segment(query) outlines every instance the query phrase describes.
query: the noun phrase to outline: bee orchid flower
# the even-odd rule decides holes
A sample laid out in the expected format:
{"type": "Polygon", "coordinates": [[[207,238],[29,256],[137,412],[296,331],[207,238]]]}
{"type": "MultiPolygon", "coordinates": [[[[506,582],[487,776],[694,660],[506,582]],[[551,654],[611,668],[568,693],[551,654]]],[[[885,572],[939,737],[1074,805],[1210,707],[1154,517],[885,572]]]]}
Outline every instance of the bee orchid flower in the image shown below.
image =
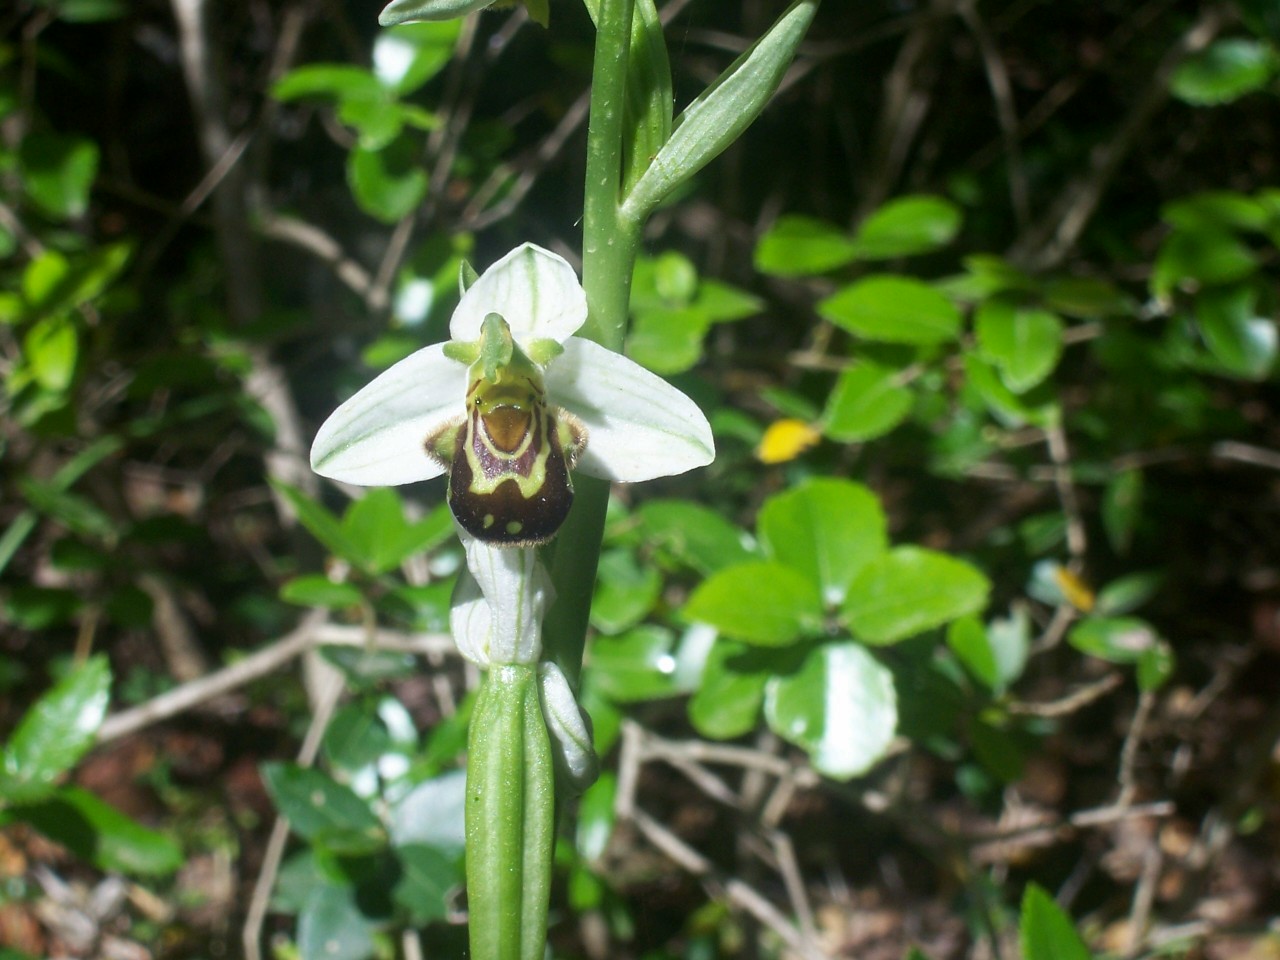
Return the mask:
{"type": "Polygon", "coordinates": [[[587,320],[587,298],[571,266],[562,257],[527,243],[502,258],[465,289],[450,321],[450,342],[425,347],[392,366],[344,403],[322,424],[311,450],[311,467],[322,476],[356,485],[398,485],[450,474],[449,501],[460,524],[476,539],[510,545],[536,544],[552,536],[572,502],[571,470],[608,480],[630,482],[677,474],[712,462],[714,447],[709,424],[693,400],[636,363],[589,340],[573,336],[587,320]]]}

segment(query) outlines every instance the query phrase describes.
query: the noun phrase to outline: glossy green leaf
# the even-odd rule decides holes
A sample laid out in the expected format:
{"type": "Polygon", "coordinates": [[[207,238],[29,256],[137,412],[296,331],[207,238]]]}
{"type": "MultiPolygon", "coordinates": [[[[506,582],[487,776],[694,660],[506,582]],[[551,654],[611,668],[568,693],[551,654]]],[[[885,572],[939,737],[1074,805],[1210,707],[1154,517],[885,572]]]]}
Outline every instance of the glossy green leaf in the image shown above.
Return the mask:
{"type": "Polygon", "coordinates": [[[433,633],[448,633],[452,590],[454,586],[454,579],[445,578],[421,586],[413,585],[396,586],[380,600],[379,607],[398,619],[402,619],[419,631],[433,633]]]}
{"type": "Polygon", "coordinates": [[[379,33],[373,45],[373,72],[378,82],[395,96],[404,96],[417,90],[435,76],[450,61],[461,30],[461,23],[458,19],[441,22],[394,26],[379,33]]]}
{"type": "Polygon", "coordinates": [[[1168,300],[1176,290],[1195,290],[1204,286],[1232,283],[1245,279],[1253,273],[1257,264],[1257,257],[1250,247],[1230,232],[1220,229],[1175,230],[1162,245],[1152,269],[1150,284],[1153,295],[1168,300]]]}
{"type": "Polygon", "coordinates": [[[81,601],[78,595],[70,589],[40,587],[28,584],[17,584],[0,595],[0,622],[28,630],[34,631],[69,622],[81,608],[81,601]]]}
{"type": "Polygon", "coordinates": [[[26,334],[23,344],[23,350],[26,361],[37,383],[47,390],[62,391],[70,386],[75,370],[78,354],[78,337],[74,323],[66,316],[50,316],[38,321],[26,334]]]}
{"type": "Polygon", "coordinates": [[[420,927],[449,916],[451,895],[462,882],[462,872],[458,858],[448,856],[432,846],[420,844],[409,844],[395,848],[395,855],[402,871],[392,891],[393,901],[402,908],[413,925],[420,927]]]}
{"type": "Polygon", "coordinates": [[[875,558],[861,570],[850,585],[843,609],[850,628],[857,637],[870,644],[891,644],[942,625],[958,617],[979,612],[984,608],[990,588],[988,579],[973,566],[952,556],[912,546],[903,546],[875,558]]]}
{"type": "Polygon", "coordinates": [[[697,290],[689,307],[712,323],[718,323],[738,320],[758,314],[764,309],[763,300],[734,286],[709,278],[702,278],[698,284],[697,290]]]}
{"type": "Polygon", "coordinates": [[[92,745],[106,713],[110,695],[111,674],[106,656],[98,655],[89,659],[72,671],[41,696],[25,713],[4,749],[0,781],[0,795],[11,803],[41,798],[51,791],[57,779],[73,767],[92,745]]]}
{"type": "Polygon", "coordinates": [[[136,875],[158,876],[171,874],[184,863],[182,848],[173,838],[146,828],[88,791],[74,786],[60,789],[41,800],[10,808],[9,815],[30,825],[69,850],[79,858],[101,870],[136,875]]]}
{"type": "Polygon", "coordinates": [[[299,520],[313,536],[333,554],[356,565],[360,565],[364,557],[359,546],[353,541],[341,522],[324,507],[301,491],[278,481],[275,485],[297,512],[299,520]]]}
{"type": "Polygon", "coordinates": [[[643,625],[618,636],[599,636],[591,645],[587,664],[593,688],[606,697],[618,703],[636,702],[667,697],[677,692],[673,682],[676,660],[672,653],[672,636],[669,630],[651,625],[643,625]]]}
{"type": "Polygon", "coordinates": [[[67,219],[83,216],[87,210],[90,190],[97,172],[99,157],[98,147],[93,141],[74,136],[46,133],[29,133],[21,139],[18,156],[22,180],[28,195],[50,216],[67,219]]]}
{"type": "Polygon", "coordinates": [[[696,267],[688,258],[676,251],[665,251],[652,260],[652,277],[655,294],[667,303],[688,304],[693,298],[697,290],[699,279],[696,267]]]}
{"type": "Polygon", "coordinates": [[[389,99],[384,94],[374,98],[343,100],[338,106],[337,117],[342,123],[354,128],[357,132],[359,148],[369,151],[379,151],[386,147],[399,136],[405,125],[406,114],[402,105],[389,99]]]}
{"type": "Polygon", "coordinates": [[[382,838],[382,826],[380,820],[367,803],[346,786],[338,783],[321,771],[291,763],[271,762],[262,765],[261,770],[264,783],[280,813],[289,819],[292,829],[305,839],[316,840],[337,836],[363,835],[373,842],[382,838]]]}
{"type": "MultiPolygon", "coordinates": [[[[99,438],[86,446],[59,467],[52,478],[45,485],[48,490],[59,492],[66,491],[94,466],[120,449],[122,441],[114,435],[108,435],[99,438]]],[[[37,516],[34,510],[24,510],[16,515],[0,537],[0,573],[4,570],[24,541],[37,526],[37,516]]],[[[11,616],[8,604],[4,602],[3,606],[6,618],[11,616]]]]}
{"type": "Polygon", "coordinates": [[[1050,311],[1022,307],[1008,300],[994,299],[983,303],[976,312],[975,329],[984,357],[998,366],[1004,383],[1015,393],[1022,393],[1043,381],[1055,368],[1061,354],[1063,327],[1061,320],[1050,311]]]}
{"type": "Polygon", "coordinates": [[[582,796],[578,805],[575,835],[575,845],[579,855],[589,863],[596,861],[604,854],[615,822],[615,802],[617,787],[617,776],[610,772],[605,772],[582,796]]]}
{"type": "Polygon", "coordinates": [[[1023,897],[1019,925],[1019,942],[1024,960],[1092,960],[1091,953],[1077,932],[1070,918],[1041,887],[1034,883],[1028,883],[1023,897]]]}
{"type": "Polygon", "coordinates": [[[1257,314],[1257,289],[1249,283],[1205,290],[1197,298],[1195,306],[1196,320],[1210,352],[1231,373],[1250,380],[1264,380],[1275,367],[1278,345],[1276,320],[1257,314]]]}
{"type": "Polygon", "coordinates": [[[1153,647],[1142,652],[1137,661],[1137,678],[1139,689],[1144,692],[1154,692],[1163,686],[1173,674],[1176,662],[1173,652],[1167,642],[1160,641],[1153,647]]]}
{"type": "Polygon", "coordinates": [[[728,567],[712,575],[694,591],[683,611],[686,619],[709,624],[728,636],[766,646],[784,646],[819,627],[822,615],[822,604],[817,583],[792,568],[779,563],[760,561],[728,567]]]}
{"type": "Polygon", "coordinates": [[[384,149],[375,151],[357,146],[348,157],[347,177],[354,196],[363,211],[383,223],[392,224],[409,214],[425,199],[428,183],[428,178],[411,146],[402,137],[384,149]]]}
{"type": "Polygon", "coordinates": [[[452,519],[443,504],[421,521],[411,523],[405,519],[402,500],[392,487],[376,487],[368,490],[363,497],[349,506],[341,524],[346,540],[354,547],[356,555],[348,558],[371,573],[382,574],[397,568],[412,556],[448,539],[453,533],[452,519]]]}
{"type": "Polygon", "coordinates": [[[376,650],[346,646],[322,646],[320,652],[324,659],[334,665],[344,673],[348,682],[354,689],[363,690],[388,681],[404,679],[414,675],[417,665],[414,657],[411,653],[388,650],[376,650]]]}
{"type": "Polygon", "coordinates": [[[764,708],[766,720],[773,732],[807,750],[817,770],[841,781],[864,773],[883,756],[893,739],[897,724],[896,694],[892,674],[861,645],[854,643],[823,644],[811,652],[797,672],[771,678],[766,689],[764,708]]]}
{"type": "Polygon", "coordinates": [[[627,356],[653,371],[668,376],[689,370],[701,360],[707,327],[687,308],[672,310],[649,310],[636,316],[626,342],[627,356]]]}
{"type": "Polygon", "coordinates": [[[968,671],[986,687],[996,693],[1000,692],[1001,680],[999,666],[985,627],[977,617],[967,616],[954,620],[948,627],[946,638],[948,646],[968,671]]]}
{"type": "Polygon", "coordinates": [[[1021,780],[1025,772],[1027,752],[1015,731],[1007,728],[995,718],[983,715],[976,719],[970,726],[969,739],[974,755],[982,767],[1004,784],[1011,784],[1021,780]]]}
{"type": "Polygon", "coordinates": [[[26,313],[31,318],[61,314],[101,296],[120,276],[132,257],[132,245],[123,242],[101,246],[69,258],[54,250],[46,250],[29,263],[22,276],[22,294],[26,304],[26,313]]]}
{"type": "Polygon", "coordinates": [[[1209,190],[1167,202],[1160,208],[1161,219],[1175,227],[1190,231],[1209,229],[1236,231],[1265,231],[1271,220],[1271,212],[1260,198],[1226,190],[1209,190]]]}
{"type": "Polygon", "coordinates": [[[975,353],[966,353],[964,357],[964,369],[967,386],[973,390],[983,405],[999,420],[1007,426],[1018,426],[1029,424],[1043,427],[1049,425],[1056,414],[1057,407],[1051,403],[1038,403],[1034,401],[1035,393],[1024,397],[1014,393],[1002,380],[994,366],[988,363],[975,353]]]}
{"type": "Polygon", "coordinates": [[[1171,78],[1170,87],[1173,94],[1185,102],[1199,106],[1229,103],[1249,93],[1262,89],[1271,79],[1277,69],[1277,55],[1271,44],[1247,38],[1223,38],[1216,41],[1178,65],[1171,78]]]}
{"type": "Polygon", "coordinates": [[[744,532],[707,507],[686,500],[652,500],[643,504],[636,513],[642,536],[677,562],[705,575],[730,565],[751,559],[755,552],[751,538],[744,532]]]}
{"type": "Polygon", "coordinates": [[[870,362],[861,362],[842,371],[828,399],[822,418],[823,432],[832,439],[843,442],[865,442],[890,432],[904,420],[910,412],[914,400],[911,391],[898,383],[899,372],[870,362]]]}
{"type": "Polygon", "coordinates": [[[288,71],[272,87],[271,94],[276,100],[289,101],[306,97],[331,97],[337,99],[377,99],[383,97],[383,87],[375,76],[364,68],[349,64],[331,63],[314,63],[300,66],[288,71]]]}
{"type": "Polygon", "coordinates": [[[1024,607],[1015,607],[1007,617],[994,619],[987,624],[987,639],[995,659],[998,683],[996,689],[1006,689],[1022,676],[1030,653],[1032,634],[1032,622],[1024,607]]]}
{"type": "Polygon", "coordinates": [[[597,579],[590,612],[590,623],[604,634],[617,634],[641,621],[653,609],[662,588],[662,575],[651,566],[639,563],[633,552],[625,549],[607,550],[600,558],[597,579]]]}
{"type": "Polygon", "coordinates": [[[956,298],[964,300],[981,300],[1003,293],[1029,293],[1038,289],[1038,283],[1027,274],[1004,258],[989,254],[974,254],[963,258],[965,273],[960,277],[946,281],[946,287],[956,298]]]}
{"type": "Polygon", "coordinates": [[[1117,473],[1109,479],[1104,489],[1101,510],[1104,529],[1113,549],[1122,555],[1127,553],[1132,543],[1134,532],[1141,515],[1144,485],[1144,475],[1140,469],[1131,469],[1117,473]]]}
{"type": "Polygon", "coordinates": [[[306,960],[368,960],[375,955],[374,933],[376,925],[362,913],[356,902],[354,889],[325,885],[317,888],[310,893],[298,919],[297,945],[300,956],[306,960]]]}
{"type": "Polygon", "coordinates": [[[1126,614],[1146,604],[1161,589],[1166,579],[1161,571],[1141,571],[1117,578],[1098,590],[1093,611],[1096,615],[1106,617],[1126,614]]]}
{"type": "Polygon", "coordinates": [[[451,855],[461,854],[464,847],[465,774],[458,769],[424,781],[396,801],[391,810],[390,829],[393,844],[398,847],[408,844],[426,844],[451,855]]]}
{"type": "Polygon", "coordinates": [[[1098,319],[1110,316],[1124,316],[1136,310],[1137,304],[1134,298],[1109,281],[1101,278],[1077,276],[1061,276],[1048,279],[1042,288],[1043,304],[1049,311],[1083,319],[1098,319]]]}
{"type": "Polygon", "coordinates": [[[354,772],[373,764],[381,757],[394,750],[391,734],[376,712],[369,709],[367,703],[351,703],[336,711],[325,733],[322,743],[323,754],[330,765],[340,770],[354,772]]]}
{"type": "Polygon", "coordinates": [[[58,0],[50,4],[47,0],[43,5],[51,6],[58,19],[68,23],[86,24],[103,22],[123,18],[130,10],[127,0],[58,0]]]}
{"type": "Polygon", "coordinates": [[[1104,617],[1097,616],[1084,619],[1073,625],[1067,636],[1068,642],[1083,653],[1117,664],[1128,664],[1137,662],[1145,652],[1154,649],[1161,643],[1159,635],[1153,626],[1144,620],[1133,617],[1104,617]]]}
{"type": "Polygon", "coordinates": [[[57,489],[30,476],[19,477],[18,486],[23,496],[34,509],[75,533],[102,543],[113,544],[117,537],[118,525],[113,518],[89,499],[68,491],[57,489]]]}
{"type": "Polygon", "coordinates": [[[758,532],[765,551],[774,559],[801,573],[820,588],[823,601],[831,605],[842,603],[853,577],[868,563],[885,552],[888,545],[885,515],[875,494],[863,485],[837,478],[814,478],[789,491],[771,497],[760,510],[758,532]]]}
{"type": "Polygon", "coordinates": [[[838,227],[825,221],[802,215],[783,215],[760,238],[755,249],[754,260],[756,268],[763,273],[784,277],[807,276],[825,273],[852,262],[856,255],[854,243],[847,233],[838,227]]]}
{"type": "Polygon", "coordinates": [[[881,260],[930,252],[950,243],[958,232],[961,220],[960,209],[953,203],[940,197],[917,195],[899,197],[888,202],[867,216],[858,227],[853,239],[855,255],[863,260],[881,260]]]}
{"type": "Polygon", "coordinates": [[[286,602],[304,606],[334,608],[342,608],[358,606],[363,602],[363,595],[359,588],[352,584],[332,581],[328,577],[316,574],[297,577],[286,582],[280,589],[280,598],[286,602]]]}
{"type": "Polygon", "coordinates": [[[817,0],[794,0],[769,31],[740,57],[708,88],[685,109],[674,125],[670,136],[627,195],[623,205],[623,216],[640,223],[672,190],[691,177],[739,137],[763,110],[782,78],[817,9],[817,0]]]}
{"type": "Polygon", "coordinates": [[[939,344],[954,339],[960,330],[961,318],[959,311],[945,296],[924,282],[909,277],[892,275],[877,275],[864,278],[846,286],[818,304],[819,314],[849,332],[873,341],[919,345],[939,344]]]}
{"type": "Polygon", "coordinates": [[[753,729],[759,716],[769,675],[759,650],[720,638],[712,649],[706,661],[701,684],[690,700],[688,707],[690,721],[701,735],[714,739],[729,739],[743,735],[753,729]]]}

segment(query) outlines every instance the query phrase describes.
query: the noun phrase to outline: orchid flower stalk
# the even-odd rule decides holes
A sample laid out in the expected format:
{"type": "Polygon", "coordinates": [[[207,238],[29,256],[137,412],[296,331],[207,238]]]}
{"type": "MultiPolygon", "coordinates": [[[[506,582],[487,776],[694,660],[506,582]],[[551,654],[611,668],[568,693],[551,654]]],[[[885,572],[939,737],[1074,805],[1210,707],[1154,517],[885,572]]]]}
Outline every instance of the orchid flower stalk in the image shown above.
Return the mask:
{"type": "Polygon", "coordinates": [[[608,481],[634,481],[686,471],[709,463],[715,454],[710,427],[696,404],[665,381],[617,353],[574,335],[587,320],[587,298],[570,264],[549,251],[526,243],[501,259],[465,288],[450,323],[451,341],[422,349],[385,371],[338,408],[319,429],[311,453],[312,468],[323,476],[357,485],[403,484],[447,474],[449,502],[467,558],[451,603],[451,629],[462,655],[487,670],[470,724],[466,810],[467,870],[473,956],[481,960],[533,960],[542,956],[550,880],[556,774],[567,788],[580,792],[595,778],[596,762],[588,727],[563,669],[543,659],[544,622],[556,594],[537,549],[554,536],[572,510],[575,470],[608,481]]]}
{"type": "MultiPolygon", "coordinates": [[[[643,223],[661,201],[733,141],[769,101],[816,11],[819,0],[793,0],[771,29],[675,120],[670,70],[655,0],[583,0],[596,28],[583,215],[583,286],[564,259],[533,245],[520,246],[467,284],[451,319],[449,342],[425,348],[391,367],[337,409],[321,427],[311,451],[314,471],[354,485],[402,484],[448,474],[448,499],[468,558],[452,599],[451,630],[462,654],[487,670],[472,717],[468,755],[466,821],[471,953],[475,960],[539,960],[544,954],[553,839],[555,779],[578,792],[593,780],[597,768],[588,724],[574,697],[603,530],[609,485],[681,473],[711,462],[715,450],[708,421],[688,397],[622,355],[633,271],[643,223]],[[556,535],[560,538],[547,569],[539,550],[556,535]]],[[[384,25],[456,17],[517,0],[393,0],[379,19],[384,25]]],[[[545,27],[549,0],[518,0],[545,27]]]]}

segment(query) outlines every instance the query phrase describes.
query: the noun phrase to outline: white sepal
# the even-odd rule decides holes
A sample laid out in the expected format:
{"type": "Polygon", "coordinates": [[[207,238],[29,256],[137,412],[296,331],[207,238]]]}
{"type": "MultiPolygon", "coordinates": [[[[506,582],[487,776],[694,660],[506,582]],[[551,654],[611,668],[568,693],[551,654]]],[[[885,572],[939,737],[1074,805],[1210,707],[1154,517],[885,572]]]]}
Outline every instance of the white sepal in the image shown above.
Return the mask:
{"type": "Polygon", "coordinates": [[[450,335],[456,341],[473,341],[479,338],[482,324],[488,314],[497,313],[506,320],[517,343],[524,345],[535,339],[551,339],[562,343],[584,324],[587,318],[586,296],[572,267],[560,256],[531,244],[523,244],[489,267],[463,295],[451,318],[450,335]]]}
{"type": "Polygon", "coordinates": [[[689,397],[640,365],[593,342],[574,337],[564,343],[565,352],[547,367],[546,382],[551,399],[579,417],[587,428],[590,440],[576,468],[584,473],[614,481],[634,482],[678,474],[710,463],[715,455],[712,433],[706,417],[689,397]]]}
{"type": "Polygon", "coordinates": [[[336,409],[319,429],[311,450],[311,467],[316,473],[335,480],[365,486],[398,485],[441,476],[444,468],[427,454],[424,445],[427,437],[464,412],[467,367],[444,356],[442,343],[418,351],[389,368],[336,409]]]}
{"type": "Polygon", "coordinates": [[[589,725],[561,669],[555,663],[543,662],[538,669],[542,710],[551,740],[555,764],[576,792],[582,792],[594,782],[598,775],[599,765],[589,725]]]}

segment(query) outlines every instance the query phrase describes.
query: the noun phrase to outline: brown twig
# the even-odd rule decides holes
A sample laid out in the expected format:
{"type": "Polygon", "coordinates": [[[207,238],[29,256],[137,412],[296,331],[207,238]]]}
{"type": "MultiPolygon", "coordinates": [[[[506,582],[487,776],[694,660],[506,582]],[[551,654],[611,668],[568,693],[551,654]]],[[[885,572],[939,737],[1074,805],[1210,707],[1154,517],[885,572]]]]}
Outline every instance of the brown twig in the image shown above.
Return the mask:
{"type": "MultiPolygon", "coordinates": [[[[314,610],[306,614],[294,630],[258,651],[224,668],[179,686],[137,706],[112,715],[105,720],[98,733],[97,742],[103,744],[123,737],[233,691],[274,672],[312,648],[325,645],[360,646],[371,640],[363,627],[347,627],[326,623],[326,611],[314,610]]],[[[456,649],[451,638],[445,635],[414,636],[386,630],[374,630],[371,643],[378,649],[442,655],[456,649]]]]}

